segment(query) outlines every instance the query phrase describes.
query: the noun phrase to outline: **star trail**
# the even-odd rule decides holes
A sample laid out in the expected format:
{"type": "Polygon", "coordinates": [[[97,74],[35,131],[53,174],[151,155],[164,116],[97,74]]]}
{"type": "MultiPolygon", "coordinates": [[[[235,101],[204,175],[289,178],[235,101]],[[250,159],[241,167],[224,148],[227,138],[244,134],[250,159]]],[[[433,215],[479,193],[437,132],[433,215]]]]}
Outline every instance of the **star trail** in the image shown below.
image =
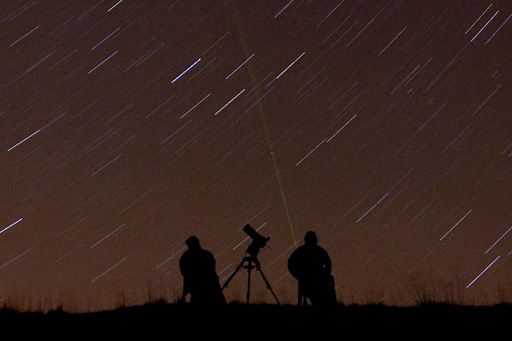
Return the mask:
{"type": "MultiPolygon", "coordinates": [[[[71,311],[93,311],[163,299],[173,303],[181,294],[182,278],[177,264],[189,236],[198,236],[201,246],[214,254],[221,285],[234,271],[250,241],[241,228],[249,223],[270,241],[259,255],[263,270],[281,303],[296,303],[297,283],[287,270],[287,259],[311,229],[331,257],[338,301],[347,304],[411,305],[426,299],[466,304],[491,304],[512,301],[512,83],[512,4],[508,1],[295,0],[265,1],[102,0],[72,1],[1,1],[0,6],[0,196],[0,304],[22,310],[46,310],[58,307],[71,311]]],[[[236,276],[225,292],[227,301],[244,300],[246,278],[236,276]]],[[[252,298],[255,302],[274,302],[264,283],[254,278],[252,298]]]]}

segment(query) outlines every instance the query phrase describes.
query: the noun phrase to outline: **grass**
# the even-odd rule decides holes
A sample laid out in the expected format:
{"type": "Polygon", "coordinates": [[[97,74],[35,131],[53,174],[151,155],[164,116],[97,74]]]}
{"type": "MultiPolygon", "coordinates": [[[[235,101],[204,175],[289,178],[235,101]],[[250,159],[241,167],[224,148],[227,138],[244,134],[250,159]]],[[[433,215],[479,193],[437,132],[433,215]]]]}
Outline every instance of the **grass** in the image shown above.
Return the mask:
{"type": "Polygon", "coordinates": [[[382,305],[352,306],[338,305],[329,309],[309,306],[231,303],[223,307],[211,308],[200,308],[187,304],[176,304],[160,301],[139,306],[123,307],[109,311],[86,313],[69,313],[58,309],[46,313],[38,312],[19,312],[5,308],[0,311],[0,328],[4,333],[10,330],[16,331],[18,336],[51,335],[55,337],[114,336],[159,335],[169,339],[180,336],[218,335],[223,338],[249,338],[271,336],[308,336],[348,335],[355,332],[358,339],[366,337],[380,337],[387,334],[396,336],[400,334],[417,336],[437,332],[446,335],[451,331],[456,332],[459,337],[463,331],[482,329],[489,333],[507,325],[512,317],[512,305],[482,306],[478,307],[447,304],[425,303],[412,307],[390,307],[382,305]]]}
{"type": "MultiPolygon", "coordinates": [[[[117,308],[111,310],[73,313],[54,304],[51,295],[33,301],[21,295],[14,295],[15,299],[5,300],[0,308],[0,330],[5,333],[12,331],[21,336],[48,336],[66,338],[104,336],[125,337],[139,335],[149,340],[148,336],[163,337],[173,340],[177,336],[208,336],[217,335],[222,338],[249,338],[273,336],[299,337],[308,336],[331,338],[332,334],[341,336],[358,335],[357,339],[380,338],[385,334],[396,338],[399,334],[415,338],[429,334],[433,337],[446,336],[451,333],[456,340],[461,339],[464,331],[469,331],[468,335],[475,336],[477,330],[481,330],[488,340],[490,333],[507,326],[512,317],[512,305],[508,295],[503,296],[503,304],[479,306],[465,300],[452,287],[419,287],[408,296],[415,297],[411,306],[394,305],[394,297],[387,301],[389,305],[379,303],[385,295],[379,292],[374,293],[375,300],[368,298],[366,303],[339,304],[328,309],[311,306],[298,306],[288,303],[276,305],[272,299],[254,301],[247,305],[244,298],[231,298],[230,303],[224,307],[200,308],[187,304],[178,304],[180,291],[172,292],[165,298],[151,285],[140,301],[147,303],[137,305],[131,296],[125,293],[119,294],[117,308]]],[[[356,302],[346,297],[344,302],[356,302]]]]}

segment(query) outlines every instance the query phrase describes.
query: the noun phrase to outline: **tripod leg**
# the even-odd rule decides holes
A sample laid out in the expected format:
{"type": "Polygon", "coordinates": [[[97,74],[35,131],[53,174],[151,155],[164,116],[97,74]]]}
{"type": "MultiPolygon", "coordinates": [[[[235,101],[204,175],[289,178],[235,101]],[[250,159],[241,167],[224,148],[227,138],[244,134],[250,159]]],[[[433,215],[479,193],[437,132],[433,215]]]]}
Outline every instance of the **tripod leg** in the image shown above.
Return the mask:
{"type": "Polygon", "coordinates": [[[244,264],[244,260],[240,263],[232,274],[224,284],[221,289],[222,290],[226,287],[227,287],[229,283],[236,274],[240,269],[243,265],[244,264]]]}
{"type": "Polygon", "coordinates": [[[276,301],[279,306],[280,304],[280,303],[272,288],[271,287],[270,283],[269,283],[259,265],[257,265],[256,268],[258,270],[262,277],[266,285],[267,289],[269,289],[276,301]]]}
{"type": "Polygon", "coordinates": [[[247,289],[247,304],[249,304],[250,300],[250,287],[251,275],[251,271],[252,267],[250,264],[248,268],[247,267],[248,272],[248,276],[247,289]]]}

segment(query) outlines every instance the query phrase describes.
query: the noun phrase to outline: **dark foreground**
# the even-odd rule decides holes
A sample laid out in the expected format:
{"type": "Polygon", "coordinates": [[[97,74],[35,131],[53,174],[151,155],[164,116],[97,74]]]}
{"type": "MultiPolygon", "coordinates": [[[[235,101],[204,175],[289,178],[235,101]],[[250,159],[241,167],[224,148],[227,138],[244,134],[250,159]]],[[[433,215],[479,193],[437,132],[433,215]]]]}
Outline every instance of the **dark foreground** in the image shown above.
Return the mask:
{"type": "Polygon", "coordinates": [[[505,336],[510,335],[509,327],[512,322],[512,305],[500,305],[492,307],[466,307],[438,304],[426,304],[410,308],[402,308],[379,306],[337,306],[328,310],[311,306],[301,307],[286,305],[256,305],[232,304],[219,308],[199,308],[188,305],[155,303],[137,307],[123,308],[111,311],[81,314],[72,314],[60,311],[54,311],[46,314],[40,313],[19,313],[7,310],[0,310],[0,328],[2,335],[13,330],[16,336],[46,336],[72,338],[90,336],[142,336],[146,337],[154,335],[160,339],[173,339],[198,336],[207,336],[222,339],[259,339],[279,337],[297,337],[318,336],[327,338],[356,340],[389,336],[401,338],[450,337],[476,336],[487,337],[505,332],[505,336]]]}

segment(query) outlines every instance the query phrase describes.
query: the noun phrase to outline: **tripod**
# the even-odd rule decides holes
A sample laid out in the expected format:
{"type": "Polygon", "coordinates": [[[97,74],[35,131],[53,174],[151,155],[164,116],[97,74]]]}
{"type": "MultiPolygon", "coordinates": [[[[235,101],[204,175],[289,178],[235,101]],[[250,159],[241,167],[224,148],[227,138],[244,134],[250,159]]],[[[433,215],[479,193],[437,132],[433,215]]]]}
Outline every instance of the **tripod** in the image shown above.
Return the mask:
{"type": "Polygon", "coordinates": [[[251,270],[255,268],[261,275],[266,285],[266,288],[269,289],[278,304],[281,305],[277,297],[272,289],[270,284],[263,273],[261,269],[261,265],[256,256],[245,256],[242,260],[233,273],[228,279],[223,286],[221,290],[228,286],[229,283],[240,269],[243,267],[247,270],[248,274],[247,295],[247,304],[249,304],[250,298],[250,290],[251,270]]]}

